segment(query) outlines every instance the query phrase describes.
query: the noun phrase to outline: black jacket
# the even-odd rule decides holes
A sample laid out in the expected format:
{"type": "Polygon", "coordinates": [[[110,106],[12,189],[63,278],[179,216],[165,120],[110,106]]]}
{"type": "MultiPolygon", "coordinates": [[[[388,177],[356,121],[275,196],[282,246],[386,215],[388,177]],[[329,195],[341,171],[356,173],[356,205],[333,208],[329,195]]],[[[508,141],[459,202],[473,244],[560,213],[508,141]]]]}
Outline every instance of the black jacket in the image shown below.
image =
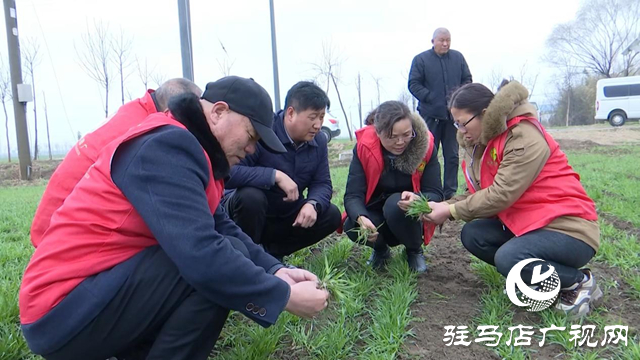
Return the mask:
{"type": "Polygon", "coordinates": [[[447,104],[450,95],[461,85],[472,82],[472,77],[468,66],[463,56],[460,52],[453,50],[449,50],[444,56],[438,56],[432,48],[415,56],[412,62],[408,83],[409,91],[419,100],[418,111],[423,118],[430,117],[440,119],[449,119],[449,115],[447,104]]]}
{"type": "MultiPolygon", "coordinates": [[[[357,143],[353,150],[353,157],[350,165],[344,198],[344,206],[349,218],[355,221],[361,214],[370,218],[369,211],[381,210],[387,198],[394,193],[405,191],[413,191],[412,180],[412,175],[425,157],[429,143],[426,123],[415,113],[412,120],[416,135],[402,155],[395,157],[383,149],[384,168],[372,197],[366,205],[365,200],[367,189],[367,183],[364,169],[357,152],[357,143]]],[[[428,163],[425,167],[421,180],[420,188],[422,193],[432,201],[438,202],[443,200],[443,195],[440,177],[440,166],[437,156],[437,151],[433,151],[428,163]]]]}

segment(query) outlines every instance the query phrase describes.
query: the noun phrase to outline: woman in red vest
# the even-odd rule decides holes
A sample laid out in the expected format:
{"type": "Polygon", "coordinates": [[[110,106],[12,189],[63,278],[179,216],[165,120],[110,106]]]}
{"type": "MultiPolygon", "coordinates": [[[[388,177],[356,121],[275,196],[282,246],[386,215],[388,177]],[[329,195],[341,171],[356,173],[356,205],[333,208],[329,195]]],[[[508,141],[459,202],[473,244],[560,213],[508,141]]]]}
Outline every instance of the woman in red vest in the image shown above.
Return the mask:
{"type": "Polygon", "coordinates": [[[420,221],[408,217],[404,214],[410,203],[423,194],[432,200],[440,202],[443,198],[440,177],[440,166],[438,162],[433,139],[420,115],[412,113],[406,105],[397,101],[387,101],[379,106],[367,119],[372,119],[372,123],[356,132],[357,143],[353,150],[353,156],[350,166],[344,199],[346,213],[344,226],[348,236],[353,240],[357,240],[356,228],[367,228],[373,232],[366,243],[375,249],[368,262],[375,268],[381,268],[391,256],[389,246],[405,245],[408,267],[417,272],[425,272],[427,267],[422,251],[423,231],[425,235],[424,242],[428,243],[433,233],[434,226],[429,224],[425,230],[420,221]]]}
{"type": "MultiPolygon", "coordinates": [[[[434,211],[425,218],[439,225],[448,218],[461,219],[468,222],[462,229],[461,238],[463,245],[478,258],[494,266],[504,277],[520,261],[533,258],[543,260],[555,268],[559,276],[561,292],[556,307],[575,317],[583,316],[602,299],[603,295],[589,269],[580,269],[592,259],[598,249],[600,232],[594,202],[590,199],[581,185],[579,175],[569,166],[566,156],[536,118],[536,109],[528,101],[528,92],[520,83],[512,82],[503,86],[495,96],[489,89],[480,84],[468,84],[455,91],[450,101],[450,107],[458,132],[458,141],[465,150],[462,165],[469,193],[454,203],[429,203],[434,211]]],[[[526,284],[535,288],[540,282],[532,284],[534,269],[541,262],[533,262],[524,267],[520,275],[526,284]]],[[[547,265],[543,263],[542,270],[546,272],[547,265]]]]}

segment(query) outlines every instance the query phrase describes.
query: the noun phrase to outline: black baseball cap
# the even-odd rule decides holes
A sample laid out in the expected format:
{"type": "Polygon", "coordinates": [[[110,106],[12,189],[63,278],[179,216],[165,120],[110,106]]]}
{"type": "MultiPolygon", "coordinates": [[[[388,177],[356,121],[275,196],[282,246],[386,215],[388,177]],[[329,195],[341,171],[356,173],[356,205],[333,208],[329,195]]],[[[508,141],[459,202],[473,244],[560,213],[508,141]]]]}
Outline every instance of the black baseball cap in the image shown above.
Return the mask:
{"type": "Polygon", "coordinates": [[[260,137],[260,143],[272,152],[281,153],[285,153],[286,150],[282,143],[272,129],[273,121],[274,117],[271,99],[267,91],[251,78],[246,78],[235,76],[227,76],[213,82],[208,83],[201,98],[212,103],[222,101],[228,104],[231,110],[249,118],[254,128],[260,137]]]}

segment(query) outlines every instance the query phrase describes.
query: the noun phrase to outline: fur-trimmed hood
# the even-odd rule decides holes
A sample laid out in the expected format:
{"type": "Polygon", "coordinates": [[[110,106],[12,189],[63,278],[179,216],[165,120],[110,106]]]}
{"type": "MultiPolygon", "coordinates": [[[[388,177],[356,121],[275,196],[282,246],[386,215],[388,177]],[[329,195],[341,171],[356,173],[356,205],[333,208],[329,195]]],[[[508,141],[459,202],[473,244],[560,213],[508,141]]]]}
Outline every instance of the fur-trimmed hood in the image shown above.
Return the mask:
{"type": "MultiPolygon", "coordinates": [[[[497,92],[487,109],[481,120],[482,130],[479,143],[485,146],[489,141],[507,130],[507,121],[517,116],[529,114],[537,118],[537,112],[534,106],[528,102],[529,91],[517,81],[511,81],[497,92]]],[[[459,144],[466,148],[471,148],[475,145],[464,139],[464,134],[458,132],[457,137],[459,144]]]]}
{"type": "Polygon", "coordinates": [[[416,170],[426,155],[430,145],[428,133],[428,130],[424,121],[420,115],[414,112],[412,115],[412,124],[414,131],[415,129],[416,136],[409,144],[403,153],[395,158],[394,164],[394,168],[406,174],[413,174],[416,170]]]}

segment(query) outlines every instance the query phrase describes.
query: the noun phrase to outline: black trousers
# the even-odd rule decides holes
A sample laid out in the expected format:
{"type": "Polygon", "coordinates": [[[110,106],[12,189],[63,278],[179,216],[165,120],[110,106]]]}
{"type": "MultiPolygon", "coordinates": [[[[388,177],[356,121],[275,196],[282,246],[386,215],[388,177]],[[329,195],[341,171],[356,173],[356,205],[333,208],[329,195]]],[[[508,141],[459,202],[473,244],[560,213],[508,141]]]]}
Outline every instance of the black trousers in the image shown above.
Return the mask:
{"type": "MultiPolygon", "coordinates": [[[[158,245],[144,250],[143,258],[115,296],[98,316],[65,345],[54,353],[43,355],[47,360],[104,360],[114,356],[119,360],[156,359],[206,360],[213,349],[230,311],[207,300],[182,278],[177,268],[158,245]]],[[[230,239],[235,248],[249,256],[246,248],[239,239],[230,239]]]]}
{"type": "MultiPolygon", "coordinates": [[[[588,263],[595,254],[595,250],[584,242],[580,240],[559,232],[540,229],[517,237],[497,219],[478,219],[467,223],[463,228],[461,234],[462,244],[474,255],[485,262],[495,266],[498,272],[506,277],[513,266],[525,259],[536,258],[544,260],[555,268],[559,276],[562,288],[567,288],[583,279],[583,273],[579,269],[588,263]]],[[[533,268],[539,263],[533,262],[524,267],[521,274],[523,281],[530,285],[533,268]]],[[[543,265],[542,271],[546,271],[547,267],[543,265]]]]}
{"type": "Polygon", "coordinates": [[[437,154],[441,142],[442,145],[444,161],[444,175],[443,188],[445,199],[449,199],[455,195],[457,191],[458,185],[459,151],[459,145],[456,138],[457,130],[451,120],[441,120],[429,117],[424,117],[426,123],[430,131],[434,137],[435,150],[437,154]]]}
{"type": "MultiPolygon", "coordinates": [[[[420,251],[423,242],[422,237],[422,224],[418,221],[406,216],[404,211],[399,208],[397,204],[401,197],[401,193],[394,193],[386,199],[382,209],[367,209],[371,220],[376,227],[380,226],[378,230],[378,236],[375,243],[366,242],[366,245],[372,247],[377,251],[385,251],[388,246],[404,245],[408,251],[420,251]]],[[[353,241],[357,241],[357,233],[352,230],[360,226],[354,219],[347,218],[344,226],[344,230],[348,237],[353,241]]]]}
{"type": "Polygon", "coordinates": [[[297,251],[317,243],[332,233],[340,226],[341,215],[337,207],[331,203],[329,208],[322,210],[318,215],[315,224],[309,228],[296,227],[292,226],[299,212],[296,212],[290,216],[278,217],[267,216],[268,205],[267,198],[262,190],[251,187],[238,188],[224,203],[231,219],[257,244],[261,244],[268,253],[275,257],[280,259],[297,251]]]}

